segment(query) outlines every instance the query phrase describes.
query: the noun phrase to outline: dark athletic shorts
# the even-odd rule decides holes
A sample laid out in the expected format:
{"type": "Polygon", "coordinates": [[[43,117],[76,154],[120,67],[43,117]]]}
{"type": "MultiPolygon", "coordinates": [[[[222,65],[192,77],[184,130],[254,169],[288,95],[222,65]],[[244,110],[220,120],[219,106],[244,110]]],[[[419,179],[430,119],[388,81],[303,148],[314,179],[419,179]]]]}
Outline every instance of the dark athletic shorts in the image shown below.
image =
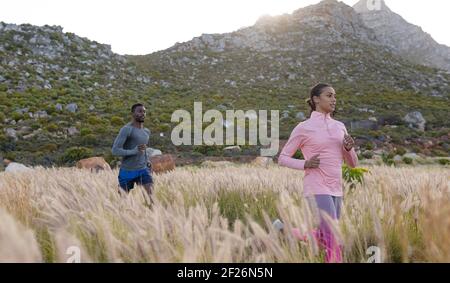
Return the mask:
{"type": "Polygon", "coordinates": [[[153,180],[151,172],[152,171],[148,168],[137,170],[129,170],[123,169],[121,168],[119,172],[118,178],[120,187],[124,190],[128,192],[134,188],[135,183],[139,185],[153,184],[153,180]]]}

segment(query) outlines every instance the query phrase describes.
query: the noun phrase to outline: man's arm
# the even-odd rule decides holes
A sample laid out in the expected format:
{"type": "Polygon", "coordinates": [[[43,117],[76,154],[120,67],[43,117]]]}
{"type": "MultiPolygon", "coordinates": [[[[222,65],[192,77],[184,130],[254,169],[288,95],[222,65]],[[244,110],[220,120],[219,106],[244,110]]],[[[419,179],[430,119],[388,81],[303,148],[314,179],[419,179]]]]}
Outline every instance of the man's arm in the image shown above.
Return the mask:
{"type": "Polygon", "coordinates": [[[112,154],[116,156],[127,156],[136,155],[139,153],[138,146],[133,149],[128,150],[123,148],[124,143],[125,143],[128,136],[127,131],[125,127],[122,127],[120,131],[113,144],[112,150],[112,154]]]}

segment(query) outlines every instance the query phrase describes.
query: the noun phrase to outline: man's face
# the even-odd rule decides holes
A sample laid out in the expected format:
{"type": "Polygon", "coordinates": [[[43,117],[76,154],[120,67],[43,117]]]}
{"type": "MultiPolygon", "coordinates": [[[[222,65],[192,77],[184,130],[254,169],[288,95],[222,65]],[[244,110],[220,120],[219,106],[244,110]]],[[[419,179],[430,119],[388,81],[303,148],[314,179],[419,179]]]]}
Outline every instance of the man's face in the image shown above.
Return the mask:
{"type": "Polygon", "coordinates": [[[133,117],[135,121],[142,123],[144,122],[146,115],[146,110],[144,106],[140,106],[136,107],[133,113],[133,117]]]}
{"type": "Polygon", "coordinates": [[[12,161],[6,158],[4,158],[3,161],[4,165],[7,166],[12,162],[12,161]]]}

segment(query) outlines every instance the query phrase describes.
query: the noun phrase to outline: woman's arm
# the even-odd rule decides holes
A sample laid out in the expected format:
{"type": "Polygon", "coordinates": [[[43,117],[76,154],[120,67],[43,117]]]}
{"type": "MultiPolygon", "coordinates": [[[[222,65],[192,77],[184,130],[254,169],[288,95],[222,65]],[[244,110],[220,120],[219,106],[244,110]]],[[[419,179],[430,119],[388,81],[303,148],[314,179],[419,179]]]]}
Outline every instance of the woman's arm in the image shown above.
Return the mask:
{"type": "Polygon", "coordinates": [[[278,159],[278,164],[281,166],[289,167],[289,168],[301,170],[305,170],[305,164],[306,160],[301,160],[293,158],[292,157],[300,147],[301,141],[300,128],[298,125],[292,132],[288,141],[282,150],[278,159]]]}
{"type": "MultiPolygon", "coordinates": [[[[343,144],[342,148],[343,156],[345,163],[352,168],[354,168],[357,166],[358,162],[358,157],[356,153],[355,148],[353,147],[349,150],[347,150],[343,144]]],[[[349,135],[348,134],[347,130],[344,124],[344,131],[345,135],[349,135]]]]}

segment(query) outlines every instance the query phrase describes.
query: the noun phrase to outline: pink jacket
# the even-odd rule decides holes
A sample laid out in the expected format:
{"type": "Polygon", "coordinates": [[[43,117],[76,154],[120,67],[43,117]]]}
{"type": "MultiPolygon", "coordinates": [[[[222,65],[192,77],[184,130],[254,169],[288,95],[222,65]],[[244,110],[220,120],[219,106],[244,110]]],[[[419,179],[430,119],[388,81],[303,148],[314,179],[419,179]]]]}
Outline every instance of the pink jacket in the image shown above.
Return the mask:
{"type": "Polygon", "coordinates": [[[333,119],[329,113],[327,115],[317,111],[313,111],[309,119],[298,124],[291,134],[280,155],[278,161],[279,165],[288,167],[294,169],[305,170],[304,183],[304,193],[306,196],[322,194],[343,197],[342,182],[342,165],[344,161],[352,168],[357,166],[358,158],[354,148],[348,151],[343,147],[344,134],[348,134],[345,125],[341,122],[333,119]],[[319,153],[320,164],[318,168],[304,168],[305,161],[319,153]],[[299,160],[292,157],[300,148],[306,160],[299,160]]]}

